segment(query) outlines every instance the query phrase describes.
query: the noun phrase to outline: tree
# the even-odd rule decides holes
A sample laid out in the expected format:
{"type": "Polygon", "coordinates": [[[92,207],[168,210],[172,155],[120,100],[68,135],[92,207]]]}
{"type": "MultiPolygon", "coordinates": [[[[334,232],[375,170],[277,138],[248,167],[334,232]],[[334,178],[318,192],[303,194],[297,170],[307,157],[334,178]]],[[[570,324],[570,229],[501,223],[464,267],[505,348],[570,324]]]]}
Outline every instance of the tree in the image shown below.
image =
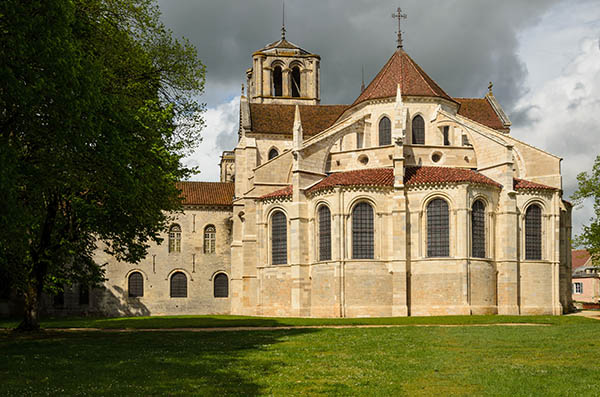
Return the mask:
{"type": "Polygon", "coordinates": [[[120,260],[135,263],[144,257],[150,242],[160,243],[159,233],[165,229],[170,212],[180,210],[181,202],[175,183],[194,172],[180,163],[183,155],[200,141],[203,105],[196,101],[204,87],[204,68],[191,44],[185,40],[177,40],[161,23],[158,7],[150,0],[4,0],[0,5],[0,233],[0,274],[9,274],[12,287],[24,295],[25,313],[20,329],[37,329],[41,292],[57,292],[64,284],[79,283],[96,286],[103,281],[103,266],[93,260],[96,249],[103,249],[120,260]]]}
{"type": "Polygon", "coordinates": [[[577,177],[578,183],[578,190],[571,196],[576,204],[581,204],[585,199],[589,198],[593,200],[594,216],[590,221],[590,225],[584,225],[582,233],[575,240],[576,245],[581,246],[587,249],[591,255],[592,263],[596,266],[600,266],[600,156],[598,156],[594,163],[591,174],[584,172],[580,173],[577,177]]]}

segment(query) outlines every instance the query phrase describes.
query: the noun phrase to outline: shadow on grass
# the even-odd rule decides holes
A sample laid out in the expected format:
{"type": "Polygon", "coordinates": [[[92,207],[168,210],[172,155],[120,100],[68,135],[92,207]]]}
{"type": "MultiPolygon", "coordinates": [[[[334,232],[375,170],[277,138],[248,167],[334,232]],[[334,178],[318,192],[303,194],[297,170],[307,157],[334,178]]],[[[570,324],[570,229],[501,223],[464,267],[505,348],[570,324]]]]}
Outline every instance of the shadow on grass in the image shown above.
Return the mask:
{"type": "Polygon", "coordinates": [[[86,332],[65,334],[48,331],[35,334],[0,334],[0,348],[5,358],[0,361],[0,372],[4,380],[0,384],[0,395],[51,394],[59,392],[64,395],[135,395],[256,395],[269,393],[259,380],[276,372],[284,365],[284,361],[268,353],[272,346],[299,335],[318,331],[305,329],[272,332],[198,333],[179,332],[149,333],[112,333],[86,332]]]}

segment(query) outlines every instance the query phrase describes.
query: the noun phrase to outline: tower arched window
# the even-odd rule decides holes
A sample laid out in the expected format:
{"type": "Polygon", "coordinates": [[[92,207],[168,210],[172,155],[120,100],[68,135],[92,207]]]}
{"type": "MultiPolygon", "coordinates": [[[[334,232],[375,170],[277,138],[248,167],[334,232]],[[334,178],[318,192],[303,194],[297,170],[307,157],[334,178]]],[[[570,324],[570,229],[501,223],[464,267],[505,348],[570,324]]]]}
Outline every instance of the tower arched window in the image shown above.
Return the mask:
{"type": "Polygon", "coordinates": [[[181,228],[179,225],[175,224],[169,228],[169,252],[181,252],[181,228]]]}
{"type": "Polygon", "coordinates": [[[181,298],[187,297],[187,276],[182,272],[176,272],[171,276],[170,285],[170,297],[175,298],[181,298]]]}
{"type": "Polygon", "coordinates": [[[228,297],[228,276],[224,273],[220,273],[215,276],[213,281],[214,293],[214,298],[224,298],[228,297]]]}
{"type": "Polygon", "coordinates": [[[473,203],[471,216],[472,257],[485,258],[486,254],[486,246],[485,223],[485,203],[481,200],[477,200],[473,203]]]}
{"type": "Polygon", "coordinates": [[[205,227],[204,232],[204,253],[207,254],[211,253],[215,253],[216,247],[216,229],[214,225],[209,225],[205,227]]]}
{"type": "Polygon", "coordinates": [[[278,156],[279,154],[277,149],[275,148],[273,148],[269,151],[268,156],[268,160],[270,160],[278,156]]]}
{"type": "Polygon", "coordinates": [[[380,120],[379,125],[379,146],[383,146],[392,144],[391,143],[391,122],[389,118],[388,117],[384,117],[380,120]]]}
{"type": "Polygon", "coordinates": [[[427,205],[427,257],[449,257],[449,211],[447,202],[441,198],[436,198],[427,205]]]}
{"type": "Polygon", "coordinates": [[[285,214],[281,211],[275,211],[271,218],[271,242],[272,264],[276,265],[281,264],[287,264],[287,220],[285,214]]]}
{"type": "Polygon", "coordinates": [[[297,65],[292,68],[291,77],[291,87],[292,97],[300,97],[301,95],[301,74],[300,69],[297,65]]]}
{"type": "Polygon", "coordinates": [[[319,260],[324,261],[331,260],[331,214],[329,208],[325,205],[319,206],[318,215],[319,239],[319,260]]]}
{"type": "Polygon", "coordinates": [[[352,212],[352,259],[370,259],[374,258],[374,218],[373,209],[371,205],[365,202],[361,202],[355,206],[352,212]]]}
{"type": "Polygon", "coordinates": [[[412,144],[425,144],[425,125],[424,120],[419,114],[412,119],[412,144]]]}
{"type": "Polygon", "coordinates": [[[142,297],[144,294],[144,283],[142,274],[139,272],[132,272],[128,278],[128,293],[129,297],[142,297]]]}
{"type": "Polygon", "coordinates": [[[275,66],[273,69],[272,76],[273,92],[273,96],[282,96],[283,94],[282,87],[283,79],[282,74],[282,70],[281,66],[275,66]]]}
{"type": "Polygon", "coordinates": [[[525,256],[527,260],[542,260],[542,211],[540,205],[534,204],[527,208],[525,216],[525,256]]]}

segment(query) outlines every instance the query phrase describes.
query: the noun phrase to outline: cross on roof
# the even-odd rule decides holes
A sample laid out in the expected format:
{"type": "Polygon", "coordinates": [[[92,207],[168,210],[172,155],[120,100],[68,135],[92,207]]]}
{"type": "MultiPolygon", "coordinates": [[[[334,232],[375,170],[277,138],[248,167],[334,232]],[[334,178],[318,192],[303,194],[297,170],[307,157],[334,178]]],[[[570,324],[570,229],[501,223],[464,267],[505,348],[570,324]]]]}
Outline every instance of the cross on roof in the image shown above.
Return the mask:
{"type": "Polygon", "coordinates": [[[397,42],[397,48],[403,48],[402,34],[401,27],[401,19],[406,19],[407,15],[404,13],[402,13],[402,11],[400,7],[397,8],[397,13],[393,13],[392,16],[393,18],[397,18],[398,20],[397,42]]]}

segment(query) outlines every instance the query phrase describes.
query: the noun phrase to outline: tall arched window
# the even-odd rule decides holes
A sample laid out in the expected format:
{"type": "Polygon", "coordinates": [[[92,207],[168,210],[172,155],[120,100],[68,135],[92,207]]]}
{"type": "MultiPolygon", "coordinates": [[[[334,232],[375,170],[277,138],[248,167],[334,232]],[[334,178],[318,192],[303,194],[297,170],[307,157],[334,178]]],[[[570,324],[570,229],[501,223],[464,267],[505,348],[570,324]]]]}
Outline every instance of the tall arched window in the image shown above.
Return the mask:
{"type": "Polygon", "coordinates": [[[446,201],[437,197],[427,205],[427,257],[449,257],[449,214],[448,205],[446,201]]]}
{"type": "Polygon", "coordinates": [[[472,257],[485,258],[486,252],[485,220],[485,203],[481,200],[476,200],[472,206],[471,219],[472,247],[472,257]]]}
{"type": "Polygon", "coordinates": [[[273,148],[269,151],[268,156],[268,160],[270,160],[278,156],[279,154],[277,149],[275,148],[273,148]]]}
{"type": "Polygon", "coordinates": [[[365,202],[361,202],[355,206],[352,212],[352,259],[370,259],[374,258],[374,218],[373,209],[371,205],[365,202]]]}
{"type": "Polygon", "coordinates": [[[331,214],[329,208],[325,205],[320,206],[318,211],[319,243],[319,260],[324,261],[331,260],[331,214]]]}
{"type": "Polygon", "coordinates": [[[129,297],[142,297],[144,294],[144,286],[143,277],[140,272],[132,272],[128,278],[128,293],[129,297]]]}
{"type": "Polygon", "coordinates": [[[228,279],[227,275],[223,273],[220,273],[215,276],[213,281],[214,293],[214,298],[224,298],[228,297],[228,279]]]}
{"type": "Polygon", "coordinates": [[[170,297],[175,298],[182,298],[187,297],[187,276],[182,272],[176,272],[171,276],[170,285],[170,297]]]}
{"type": "Polygon", "coordinates": [[[175,224],[169,228],[169,252],[181,252],[181,228],[179,225],[175,224]]]}
{"type": "Polygon", "coordinates": [[[379,125],[379,146],[383,146],[392,144],[391,143],[391,123],[389,118],[388,117],[384,117],[380,120],[379,125]]]}
{"type": "Polygon", "coordinates": [[[271,232],[272,264],[276,265],[281,264],[287,264],[287,220],[285,214],[281,211],[275,211],[271,218],[271,232]]]}
{"type": "Polygon", "coordinates": [[[273,89],[273,96],[282,96],[282,70],[281,66],[275,66],[272,73],[273,89]]]}
{"type": "Polygon", "coordinates": [[[300,69],[297,65],[292,68],[291,79],[291,87],[292,97],[300,97],[301,89],[301,74],[300,69]]]}
{"type": "Polygon", "coordinates": [[[542,223],[541,216],[542,212],[540,206],[535,203],[527,208],[525,216],[525,256],[527,260],[542,260],[542,223]]]}
{"type": "Polygon", "coordinates": [[[419,114],[413,118],[412,123],[412,144],[425,144],[425,124],[423,119],[419,114]]]}
{"type": "Polygon", "coordinates": [[[204,253],[207,254],[211,253],[215,253],[216,245],[216,229],[214,225],[209,225],[205,227],[204,232],[204,253]]]}

